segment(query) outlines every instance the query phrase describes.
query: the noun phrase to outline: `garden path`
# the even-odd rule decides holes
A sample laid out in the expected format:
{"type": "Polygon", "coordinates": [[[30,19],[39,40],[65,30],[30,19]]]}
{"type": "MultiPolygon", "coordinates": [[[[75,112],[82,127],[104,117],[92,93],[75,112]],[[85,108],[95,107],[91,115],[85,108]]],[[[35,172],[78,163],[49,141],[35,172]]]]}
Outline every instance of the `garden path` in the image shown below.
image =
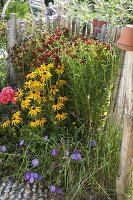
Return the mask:
{"type": "Polygon", "coordinates": [[[35,183],[31,186],[28,182],[27,184],[21,183],[17,183],[12,180],[7,179],[9,180],[0,181],[0,200],[58,200],[56,199],[61,200],[61,197],[54,197],[54,195],[52,195],[48,194],[48,190],[45,189],[41,186],[43,185],[36,185],[35,183]]]}

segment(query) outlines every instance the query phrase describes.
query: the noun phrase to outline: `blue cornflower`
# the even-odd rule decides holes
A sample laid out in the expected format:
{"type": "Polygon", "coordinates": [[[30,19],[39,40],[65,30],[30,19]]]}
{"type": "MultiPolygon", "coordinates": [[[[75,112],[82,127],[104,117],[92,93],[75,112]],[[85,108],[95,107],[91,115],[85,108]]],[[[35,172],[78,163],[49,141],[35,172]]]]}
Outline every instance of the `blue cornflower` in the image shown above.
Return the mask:
{"type": "Polygon", "coordinates": [[[64,191],[60,188],[56,188],[56,191],[54,191],[58,194],[62,194],[63,192],[64,191]]]}
{"type": "Polygon", "coordinates": [[[57,149],[53,149],[52,152],[53,157],[54,156],[58,155],[59,151],[57,149]]]}
{"type": "Polygon", "coordinates": [[[38,166],[39,162],[39,160],[37,159],[33,159],[32,162],[33,167],[34,167],[38,166]]]}
{"type": "Polygon", "coordinates": [[[29,180],[30,183],[32,183],[36,180],[40,181],[42,178],[42,176],[40,175],[37,174],[39,173],[35,173],[33,172],[29,171],[25,173],[27,174],[24,175],[24,179],[25,181],[29,180]],[[40,179],[40,177],[41,177],[41,178],[40,179]]]}
{"type": "Polygon", "coordinates": [[[93,139],[90,143],[91,148],[92,147],[95,147],[96,145],[96,141],[93,139]]]}
{"type": "Polygon", "coordinates": [[[43,176],[42,175],[38,175],[37,180],[40,181],[42,180],[43,176]]]}
{"type": "Polygon", "coordinates": [[[0,145],[0,151],[2,152],[6,152],[6,146],[2,145],[1,147],[0,145]]]}
{"type": "Polygon", "coordinates": [[[52,185],[49,187],[50,191],[50,192],[55,193],[56,191],[56,187],[53,185],[52,185]]]}
{"type": "Polygon", "coordinates": [[[72,160],[76,160],[77,161],[81,159],[81,154],[77,151],[79,150],[75,150],[73,154],[72,153],[70,157],[72,160]]]}

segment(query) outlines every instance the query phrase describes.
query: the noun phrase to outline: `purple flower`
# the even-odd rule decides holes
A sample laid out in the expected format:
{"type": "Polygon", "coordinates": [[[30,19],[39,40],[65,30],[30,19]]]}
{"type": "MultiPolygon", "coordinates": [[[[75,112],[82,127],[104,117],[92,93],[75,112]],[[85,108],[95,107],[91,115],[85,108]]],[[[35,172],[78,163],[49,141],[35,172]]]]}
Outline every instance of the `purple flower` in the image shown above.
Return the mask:
{"type": "Polygon", "coordinates": [[[46,141],[48,141],[48,135],[46,135],[42,138],[46,141]]]}
{"type": "Polygon", "coordinates": [[[91,148],[92,147],[95,147],[96,145],[96,141],[93,139],[90,143],[91,148]]]}
{"type": "Polygon", "coordinates": [[[29,180],[30,183],[32,183],[36,180],[38,180],[39,176],[42,176],[37,174],[39,173],[30,172],[26,172],[25,176],[24,174],[24,179],[25,181],[29,180]]]}
{"type": "Polygon", "coordinates": [[[37,159],[33,159],[32,162],[33,167],[34,167],[38,166],[39,162],[39,160],[37,159]]]}
{"type": "Polygon", "coordinates": [[[32,172],[26,172],[26,174],[24,176],[24,180],[26,181],[30,179],[32,172]]]}
{"type": "Polygon", "coordinates": [[[72,160],[76,160],[77,161],[81,159],[81,154],[79,154],[78,150],[75,150],[73,154],[72,153],[70,157],[72,160]]]}
{"type": "Polygon", "coordinates": [[[65,155],[68,156],[69,156],[69,150],[66,150],[66,151],[65,155]]]}
{"type": "Polygon", "coordinates": [[[90,195],[88,200],[94,200],[94,197],[91,195],[90,195]]]}
{"type": "Polygon", "coordinates": [[[1,147],[0,145],[0,151],[2,152],[6,152],[6,146],[2,145],[1,147]]]}
{"type": "Polygon", "coordinates": [[[50,192],[55,193],[56,192],[56,188],[53,184],[52,186],[50,186],[49,190],[50,188],[50,192]]]}
{"type": "Polygon", "coordinates": [[[58,155],[59,151],[57,149],[53,149],[52,152],[53,157],[54,156],[58,155]]]}
{"type": "Polygon", "coordinates": [[[63,192],[64,191],[60,188],[56,188],[56,191],[54,191],[58,194],[62,194],[63,192]]]}
{"type": "Polygon", "coordinates": [[[22,146],[24,144],[24,140],[21,140],[20,142],[20,146],[22,146]]]}
{"type": "Polygon", "coordinates": [[[29,181],[31,182],[29,183],[33,183],[35,179],[33,175],[31,175],[29,181]]]}
{"type": "Polygon", "coordinates": [[[38,178],[38,174],[36,173],[32,173],[31,175],[35,178],[37,179],[38,178]]]}
{"type": "Polygon", "coordinates": [[[37,180],[40,181],[42,180],[43,176],[42,175],[38,175],[37,180]]]}

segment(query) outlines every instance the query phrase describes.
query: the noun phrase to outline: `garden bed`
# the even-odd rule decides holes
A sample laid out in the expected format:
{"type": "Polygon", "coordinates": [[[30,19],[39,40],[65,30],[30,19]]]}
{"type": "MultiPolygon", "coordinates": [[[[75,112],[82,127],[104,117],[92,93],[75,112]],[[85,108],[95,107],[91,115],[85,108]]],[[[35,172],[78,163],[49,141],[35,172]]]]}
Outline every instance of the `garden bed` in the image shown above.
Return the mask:
{"type": "Polygon", "coordinates": [[[47,34],[41,33],[15,46],[12,52],[12,61],[17,77],[16,82],[5,88],[0,92],[1,120],[1,144],[0,148],[1,168],[1,177],[12,177],[23,182],[32,184],[41,181],[43,187],[48,189],[53,195],[58,194],[67,200],[84,200],[93,198],[96,199],[116,199],[115,182],[119,159],[119,150],[121,137],[119,127],[113,123],[109,112],[110,108],[110,102],[113,85],[116,77],[119,63],[119,55],[114,45],[100,42],[96,39],[73,35],[69,29],[65,29],[62,31],[58,29],[53,34],[47,34]]]}

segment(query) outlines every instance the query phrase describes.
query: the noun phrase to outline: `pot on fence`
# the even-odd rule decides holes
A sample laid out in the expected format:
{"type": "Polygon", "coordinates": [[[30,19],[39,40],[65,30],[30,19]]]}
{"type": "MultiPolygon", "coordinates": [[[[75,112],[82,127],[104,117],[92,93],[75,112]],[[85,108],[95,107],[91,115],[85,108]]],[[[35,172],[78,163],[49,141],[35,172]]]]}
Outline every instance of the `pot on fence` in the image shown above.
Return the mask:
{"type": "Polygon", "coordinates": [[[133,51],[133,25],[126,25],[126,26],[123,30],[119,39],[117,42],[117,47],[124,50],[129,51],[133,51]]]}
{"type": "Polygon", "coordinates": [[[120,159],[119,178],[118,176],[116,181],[117,199],[119,200],[123,200],[125,195],[124,195],[131,185],[131,179],[132,181],[131,173],[133,169],[133,25],[126,25],[126,26],[121,33],[121,35],[117,42],[117,47],[121,49],[126,51],[125,53],[125,57],[123,69],[119,87],[118,91],[117,108],[117,115],[120,119],[122,115],[123,117],[122,116],[123,123],[123,136],[121,148],[120,159]]]}

